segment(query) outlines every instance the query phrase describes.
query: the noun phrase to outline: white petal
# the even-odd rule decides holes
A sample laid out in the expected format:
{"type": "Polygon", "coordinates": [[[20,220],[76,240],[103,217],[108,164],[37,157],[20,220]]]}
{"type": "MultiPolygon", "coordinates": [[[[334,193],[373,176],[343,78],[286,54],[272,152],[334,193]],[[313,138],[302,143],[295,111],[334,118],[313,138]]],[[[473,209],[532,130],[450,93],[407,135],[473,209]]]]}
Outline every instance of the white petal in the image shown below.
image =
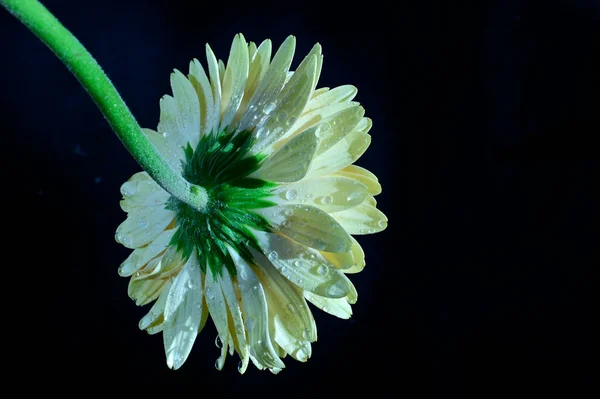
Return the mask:
{"type": "Polygon", "coordinates": [[[276,195],[271,200],[279,204],[304,204],[317,207],[329,213],[344,210],[355,206],[363,202],[367,195],[367,187],[356,180],[344,177],[332,176],[312,179],[304,179],[298,182],[286,185],[281,185],[272,192],[276,195]]]}
{"type": "Polygon", "coordinates": [[[219,112],[215,109],[212,89],[208,78],[205,71],[200,62],[196,58],[190,63],[189,72],[189,77],[190,81],[194,87],[199,98],[200,112],[200,125],[201,135],[208,134],[218,121],[219,112]]]}
{"type": "Polygon", "coordinates": [[[150,303],[158,298],[167,282],[165,279],[141,279],[131,278],[128,285],[128,294],[130,298],[136,302],[136,305],[141,306],[150,303]]]}
{"type": "Polygon", "coordinates": [[[283,205],[253,210],[257,213],[265,217],[270,222],[272,227],[288,237],[300,243],[321,251],[334,252],[345,252],[351,249],[352,243],[351,238],[341,225],[325,212],[315,207],[297,204],[283,205]]]}
{"type": "Polygon", "coordinates": [[[160,320],[164,320],[163,315],[167,298],[172,282],[168,281],[165,285],[158,299],[154,304],[148,313],[141,319],[139,323],[139,327],[141,330],[145,330],[154,325],[160,320]]]}
{"type": "Polygon", "coordinates": [[[235,338],[238,348],[238,352],[242,361],[239,371],[242,375],[247,368],[249,360],[249,351],[242,314],[242,312],[233,283],[228,271],[223,267],[222,275],[220,279],[220,284],[223,291],[232,320],[235,331],[235,338]]]}
{"type": "Polygon", "coordinates": [[[219,126],[221,118],[221,90],[220,77],[218,67],[218,63],[216,58],[212,50],[208,44],[206,46],[206,53],[207,61],[211,83],[212,95],[213,93],[214,114],[212,118],[215,124],[213,126],[207,127],[208,131],[215,133],[219,126]]]}
{"type": "MultiPolygon", "coordinates": [[[[326,297],[339,298],[348,294],[350,288],[344,275],[339,271],[317,251],[297,243],[277,234],[262,232],[254,232],[263,252],[274,267],[286,278],[303,289],[326,297]]],[[[260,254],[256,253],[257,261],[261,264],[266,262],[260,254]]]]}
{"type": "Polygon", "coordinates": [[[313,129],[302,133],[290,141],[278,151],[268,158],[260,168],[251,176],[260,179],[277,182],[293,182],[302,179],[306,174],[309,168],[315,152],[318,142],[313,129]]]}
{"type": "Polygon", "coordinates": [[[274,102],[279,94],[284,84],[286,75],[291,64],[295,48],[295,37],[289,36],[279,48],[272,61],[267,72],[260,82],[249,104],[249,111],[242,119],[239,130],[248,130],[256,126],[263,115],[270,113],[275,106],[274,102]]]}
{"type": "Polygon", "coordinates": [[[176,140],[178,145],[185,147],[188,142],[195,148],[200,138],[200,112],[199,99],[193,86],[187,78],[179,70],[175,70],[171,75],[171,84],[173,92],[173,99],[170,99],[161,101],[161,119],[158,128],[158,132],[163,135],[166,133],[170,140],[176,140]],[[164,120],[162,109],[165,104],[169,104],[164,111],[168,114],[164,120]],[[175,112],[173,112],[173,103],[175,107],[175,112]]]}
{"type": "Polygon", "coordinates": [[[177,229],[164,230],[155,240],[154,240],[149,244],[147,246],[135,249],[125,261],[121,265],[118,270],[119,274],[124,277],[129,276],[136,272],[167,248],[170,242],[170,241],[177,229]]]}
{"type": "Polygon", "coordinates": [[[347,108],[327,118],[320,123],[316,132],[319,138],[319,146],[316,152],[316,156],[324,152],[336,144],[351,132],[357,125],[364,115],[364,108],[358,106],[347,108]]]}
{"type": "Polygon", "coordinates": [[[360,131],[355,131],[347,135],[347,136],[331,148],[318,156],[314,160],[307,175],[312,177],[315,176],[320,176],[335,172],[340,170],[356,161],[366,150],[370,144],[371,140],[371,136],[360,131]]]}
{"type": "Polygon", "coordinates": [[[244,93],[242,102],[235,117],[234,121],[240,121],[247,112],[252,112],[251,118],[256,115],[256,121],[258,120],[258,116],[257,112],[262,112],[262,110],[250,109],[248,107],[251,99],[256,91],[259,84],[268,70],[271,56],[272,46],[270,40],[265,40],[260,45],[253,56],[250,64],[248,77],[244,93]]]}
{"type": "MultiPolygon", "coordinates": [[[[287,138],[293,137],[300,132],[304,131],[317,125],[326,119],[346,109],[359,106],[359,103],[355,102],[347,102],[343,103],[336,103],[308,112],[304,111],[304,112],[287,134],[287,138]]],[[[275,143],[275,147],[281,143],[275,143]]]]}
{"type": "Polygon", "coordinates": [[[345,168],[335,173],[335,175],[347,177],[355,180],[360,182],[366,186],[370,195],[376,195],[381,194],[382,188],[377,178],[374,174],[363,168],[356,165],[350,165],[345,168]]]}
{"type": "Polygon", "coordinates": [[[121,187],[121,194],[123,195],[123,199],[120,204],[123,210],[127,212],[135,211],[139,207],[149,207],[162,205],[167,201],[170,196],[170,194],[161,187],[145,172],[140,172],[135,174],[126,182],[121,187]]]}
{"type": "Polygon", "coordinates": [[[239,34],[234,37],[226,69],[223,76],[222,103],[221,107],[223,115],[221,122],[221,129],[230,126],[242,100],[248,77],[249,70],[248,47],[243,35],[239,34]]]}
{"type": "Polygon", "coordinates": [[[363,250],[359,243],[352,236],[353,244],[351,251],[354,263],[350,268],[343,270],[345,274],[353,274],[361,272],[364,268],[366,263],[365,260],[365,255],[363,250]]]}
{"type": "Polygon", "coordinates": [[[355,207],[339,212],[333,213],[331,216],[342,225],[345,230],[350,234],[356,235],[359,234],[372,234],[384,230],[387,226],[388,219],[384,214],[375,207],[366,201],[355,207]]]}
{"type": "Polygon", "coordinates": [[[340,318],[345,319],[349,319],[352,314],[352,309],[346,298],[328,298],[319,296],[314,294],[310,292],[304,292],[304,297],[313,304],[320,309],[328,313],[340,318]]]}
{"type": "Polygon", "coordinates": [[[175,212],[165,209],[163,205],[155,207],[139,208],[139,211],[129,213],[128,217],[122,224],[118,226],[115,237],[116,241],[128,248],[137,248],[146,245],[159,236],[169,225],[175,217],[175,212]]]}
{"type": "Polygon", "coordinates": [[[199,265],[194,251],[173,282],[166,300],[164,315],[165,320],[163,334],[164,344],[168,367],[178,369],[184,363],[188,356],[198,333],[202,316],[202,284],[199,265]]]}
{"type": "Polygon", "coordinates": [[[252,149],[252,153],[264,152],[269,153],[273,151],[270,146],[285,135],[296,122],[309,100],[311,94],[314,89],[317,69],[317,56],[311,55],[307,62],[303,62],[290,80],[285,86],[275,101],[275,107],[272,113],[257,125],[254,135],[257,140],[252,149]]]}
{"type": "Polygon", "coordinates": [[[235,264],[237,272],[237,279],[239,286],[241,295],[245,321],[248,334],[248,340],[250,353],[257,363],[269,368],[285,368],[284,364],[280,360],[271,343],[271,339],[269,334],[268,311],[264,290],[257,277],[245,260],[242,259],[236,251],[230,248],[230,254],[235,264]]]}
{"type": "Polygon", "coordinates": [[[211,316],[217,330],[222,343],[222,354],[217,363],[221,370],[225,362],[226,350],[229,339],[229,332],[227,308],[225,302],[224,296],[218,278],[212,274],[207,266],[207,271],[205,279],[205,297],[211,316]]]}
{"type": "Polygon", "coordinates": [[[351,101],[357,95],[357,87],[350,85],[343,85],[330,90],[321,91],[318,95],[313,96],[304,111],[306,113],[319,109],[331,104],[347,102],[351,101]]]}

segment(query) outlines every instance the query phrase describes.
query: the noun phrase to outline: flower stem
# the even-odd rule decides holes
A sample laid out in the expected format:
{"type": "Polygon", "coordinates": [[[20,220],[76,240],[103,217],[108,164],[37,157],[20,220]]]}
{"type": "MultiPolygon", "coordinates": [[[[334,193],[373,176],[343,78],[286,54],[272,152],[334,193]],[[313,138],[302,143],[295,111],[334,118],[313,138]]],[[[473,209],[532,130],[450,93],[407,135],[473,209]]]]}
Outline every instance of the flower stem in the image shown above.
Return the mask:
{"type": "Polygon", "coordinates": [[[0,0],[0,4],[24,24],[43,42],[47,45],[75,76],[87,91],[98,106],[112,128],[132,155],[146,172],[162,187],[172,195],[194,207],[201,210],[205,208],[208,198],[205,188],[188,183],[180,174],[175,172],[149,141],[112,83],[97,62],[72,33],[68,30],[37,0],[0,0]]]}

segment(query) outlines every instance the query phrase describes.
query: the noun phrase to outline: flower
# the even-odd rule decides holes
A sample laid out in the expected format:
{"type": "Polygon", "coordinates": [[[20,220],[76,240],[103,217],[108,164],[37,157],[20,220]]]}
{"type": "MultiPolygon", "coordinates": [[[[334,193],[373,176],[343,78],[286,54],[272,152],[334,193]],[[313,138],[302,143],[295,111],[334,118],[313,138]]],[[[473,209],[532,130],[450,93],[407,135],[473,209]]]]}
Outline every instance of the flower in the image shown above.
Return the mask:
{"type": "Polygon", "coordinates": [[[198,60],[191,61],[187,77],[175,69],[171,76],[172,95],[161,98],[158,131],[145,129],[146,135],[169,165],[189,182],[207,189],[208,204],[200,210],[172,196],[142,171],[121,186],[122,208],[129,216],[117,229],[116,240],[133,251],[118,269],[121,276],[131,276],[128,293],[138,306],[156,302],[138,325],[152,335],[162,331],[168,367],[178,369],[188,357],[195,340],[210,315],[216,327],[221,354],[215,366],[222,369],[228,349],[240,356],[239,372],[244,373],[250,360],[260,369],[267,368],[276,374],[285,367],[281,359],[287,355],[304,362],[311,356],[311,343],[317,340],[316,325],[307,301],[328,313],[347,320],[358,293],[346,275],[359,272],[365,267],[364,253],[352,235],[376,233],[388,226],[386,216],[376,208],[375,196],[382,191],[375,174],[353,164],[370,145],[371,120],[364,117],[364,109],[353,99],[358,91],[352,85],[315,89],[322,65],[321,45],[316,44],[294,72],[289,71],[295,47],[295,37],[288,37],[271,60],[271,42],[267,39],[258,46],[236,34],[227,63],[217,60],[207,44],[208,76],[198,60]]]}

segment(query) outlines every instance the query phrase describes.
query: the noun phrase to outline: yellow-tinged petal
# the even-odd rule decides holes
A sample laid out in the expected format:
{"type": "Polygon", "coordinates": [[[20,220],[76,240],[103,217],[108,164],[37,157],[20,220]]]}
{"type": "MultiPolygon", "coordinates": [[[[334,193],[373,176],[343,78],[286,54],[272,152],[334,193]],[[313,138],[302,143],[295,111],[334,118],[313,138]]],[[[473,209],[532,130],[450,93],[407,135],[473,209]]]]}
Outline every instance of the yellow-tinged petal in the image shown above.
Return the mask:
{"type": "Polygon", "coordinates": [[[229,314],[231,318],[230,329],[234,328],[234,334],[233,338],[239,355],[242,360],[242,362],[238,370],[242,375],[247,368],[249,361],[249,349],[246,337],[242,312],[232,280],[226,268],[223,268],[220,283],[229,310],[229,314]]]}
{"type": "Polygon", "coordinates": [[[290,141],[266,160],[259,170],[258,170],[251,176],[253,177],[269,181],[280,182],[293,182],[302,179],[306,174],[309,168],[315,152],[318,142],[313,129],[302,133],[290,141]]]}
{"type": "Polygon", "coordinates": [[[161,324],[164,320],[163,315],[167,298],[172,281],[168,281],[165,285],[158,299],[154,304],[150,310],[140,321],[138,326],[141,330],[145,330],[152,326],[156,326],[157,321],[161,320],[161,324]]]}
{"type": "Polygon", "coordinates": [[[222,350],[221,355],[217,361],[217,365],[220,370],[224,366],[226,354],[226,350],[229,339],[228,315],[224,295],[222,291],[221,286],[218,280],[218,276],[213,275],[208,266],[205,278],[205,289],[204,287],[205,298],[213,321],[218,332],[218,335],[222,343],[222,350]]]}
{"type": "Polygon", "coordinates": [[[190,257],[171,285],[165,304],[163,337],[168,366],[173,369],[178,369],[184,363],[188,356],[198,333],[202,317],[202,299],[203,291],[199,264],[194,252],[190,257]]]}
{"type": "Polygon", "coordinates": [[[367,187],[356,180],[339,176],[327,176],[327,177],[312,179],[306,179],[290,184],[280,186],[272,192],[276,195],[271,200],[279,204],[304,204],[314,206],[323,210],[329,213],[344,210],[353,207],[362,203],[367,196],[367,187]]]}
{"type": "Polygon", "coordinates": [[[350,165],[345,168],[334,174],[335,175],[347,177],[356,180],[360,182],[366,186],[370,195],[376,195],[381,194],[382,188],[375,175],[365,169],[355,165],[350,165]]]}
{"type": "Polygon", "coordinates": [[[222,114],[221,125],[221,130],[231,125],[235,115],[242,101],[248,77],[249,70],[248,47],[243,35],[239,34],[235,36],[225,71],[223,75],[222,98],[221,110],[222,114]]]}
{"type": "Polygon", "coordinates": [[[209,128],[207,127],[209,132],[216,133],[217,130],[220,124],[221,110],[221,89],[219,69],[217,60],[212,50],[208,44],[206,46],[206,54],[211,86],[213,97],[213,104],[216,117],[214,119],[214,125],[209,128]]]}
{"type": "Polygon", "coordinates": [[[351,251],[354,263],[350,268],[342,270],[345,274],[353,274],[361,272],[364,268],[366,263],[365,260],[365,255],[363,250],[359,243],[352,236],[353,243],[351,251]]]}
{"type": "Polygon", "coordinates": [[[118,270],[119,274],[124,277],[129,276],[136,272],[148,263],[149,261],[157,256],[167,248],[172,237],[177,229],[164,230],[155,240],[154,240],[149,244],[147,246],[135,249],[125,261],[121,265],[118,270]]]}
{"type": "Polygon", "coordinates": [[[319,296],[307,291],[304,292],[304,297],[313,304],[321,310],[340,318],[345,319],[349,319],[352,314],[352,309],[346,298],[328,298],[319,296]]]}
{"type": "MultiPolygon", "coordinates": [[[[328,297],[337,298],[346,296],[350,289],[348,282],[344,275],[325,259],[318,251],[295,242],[281,235],[263,232],[254,232],[263,252],[272,265],[287,279],[304,290],[328,297]]],[[[260,264],[266,262],[259,253],[255,254],[260,264]]]]}
{"type": "Polygon", "coordinates": [[[351,249],[352,243],[351,238],[344,228],[325,212],[315,207],[296,204],[289,205],[281,205],[268,208],[258,209],[255,212],[267,218],[274,229],[295,241],[302,244],[321,251],[334,252],[345,252],[351,249]]]}
{"type": "Polygon", "coordinates": [[[212,88],[208,77],[200,62],[196,58],[190,63],[189,70],[189,78],[196,92],[199,99],[200,111],[200,129],[201,135],[208,134],[214,127],[218,119],[220,110],[215,109],[214,98],[212,88]]]}
{"type": "Polygon", "coordinates": [[[350,85],[343,85],[330,90],[326,88],[317,90],[311,99],[304,111],[306,113],[313,111],[331,104],[349,102],[357,95],[357,87],[350,85]]]}
{"type": "Polygon", "coordinates": [[[264,290],[257,277],[245,260],[242,259],[236,251],[230,248],[229,252],[235,264],[238,276],[237,280],[241,295],[241,300],[243,307],[243,313],[248,337],[249,349],[251,356],[256,362],[264,367],[273,368],[284,368],[285,366],[279,358],[272,345],[269,333],[267,304],[264,290]]]}
{"type": "Polygon", "coordinates": [[[316,153],[317,156],[329,149],[350,133],[357,125],[364,115],[364,109],[360,106],[347,108],[337,113],[332,115],[319,124],[316,132],[319,138],[319,146],[316,153]]]}
{"type": "Polygon", "coordinates": [[[156,207],[149,207],[139,208],[134,212],[129,213],[127,218],[122,224],[118,226],[115,237],[116,241],[128,248],[134,249],[146,245],[159,236],[167,227],[175,217],[175,212],[166,209],[161,205],[156,207]]]}
{"type": "Polygon", "coordinates": [[[259,84],[250,101],[248,111],[240,123],[239,130],[248,130],[255,127],[261,121],[263,117],[268,115],[275,107],[274,103],[284,84],[286,75],[290,67],[295,49],[295,38],[289,35],[278,50],[269,66],[268,70],[259,84]]]}
{"type": "Polygon", "coordinates": [[[311,55],[307,62],[303,62],[275,100],[275,106],[271,115],[258,124],[254,133],[257,141],[251,150],[253,153],[264,152],[269,153],[273,151],[270,146],[285,135],[292,127],[302,112],[309,100],[311,94],[314,89],[317,69],[317,56],[311,55]]]}
{"type": "Polygon", "coordinates": [[[351,164],[357,160],[366,150],[370,144],[371,140],[371,136],[360,131],[354,131],[346,136],[335,145],[315,158],[307,175],[310,177],[317,177],[338,171],[351,164]]]}
{"type": "Polygon", "coordinates": [[[331,216],[350,234],[356,235],[363,234],[372,234],[384,230],[387,226],[388,219],[385,215],[368,201],[364,201],[363,203],[355,207],[339,212],[333,213],[331,216]]]}

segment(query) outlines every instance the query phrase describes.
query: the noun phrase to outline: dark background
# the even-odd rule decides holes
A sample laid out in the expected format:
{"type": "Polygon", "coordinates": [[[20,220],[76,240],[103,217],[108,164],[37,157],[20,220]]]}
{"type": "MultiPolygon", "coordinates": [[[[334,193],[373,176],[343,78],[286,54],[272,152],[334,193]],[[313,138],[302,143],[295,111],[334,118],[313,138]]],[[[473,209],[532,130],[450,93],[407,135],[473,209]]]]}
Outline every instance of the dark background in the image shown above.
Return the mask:
{"type": "Polygon", "coordinates": [[[204,43],[209,42],[219,58],[226,59],[232,38],[239,31],[255,43],[270,37],[277,47],[289,33],[298,38],[295,66],[317,41],[323,45],[325,60],[319,86],[357,85],[361,102],[374,122],[371,148],[357,163],[377,174],[385,190],[377,201],[391,221],[385,233],[358,238],[367,253],[367,268],[353,279],[360,295],[349,322],[315,311],[320,336],[308,364],[286,359],[286,369],[277,376],[250,367],[244,376],[237,375],[237,358],[228,358],[224,372],[214,370],[216,329],[208,323],[185,365],[176,373],[166,367],[161,336],[149,336],[136,325],[150,307],[138,308],[127,296],[128,279],[118,277],[117,268],[130,251],[114,242],[114,231],[126,215],[119,209],[119,186],[140,168],[118,140],[81,86],[47,48],[5,11],[0,9],[0,125],[3,132],[2,169],[9,174],[2,195],[16,205],[6,205],[4,257],[7,319],[5,364],[46,388],[60,386],[62,392],[97,387],[152,389],[157,384],[190,385],[195,395],[265,394],[310,397],[342,397],[351,394],[404,397],[479,397],[562,392],[584,398],[598,382],[598,331],[593,329],[598,315],[598,148],[595,139],[600,132],[600,6],[598,1],[399,2],[394,7],[368,2],[325,4],[248,2],[241,6],[230,2],[163,1],[43,1],[90,50],[110,76],[142,126],[156,128],[160,96],[170,92],[169,74],[174,67],[186,72],[189,60],[197,56],[204,64],[204,43]]]}

